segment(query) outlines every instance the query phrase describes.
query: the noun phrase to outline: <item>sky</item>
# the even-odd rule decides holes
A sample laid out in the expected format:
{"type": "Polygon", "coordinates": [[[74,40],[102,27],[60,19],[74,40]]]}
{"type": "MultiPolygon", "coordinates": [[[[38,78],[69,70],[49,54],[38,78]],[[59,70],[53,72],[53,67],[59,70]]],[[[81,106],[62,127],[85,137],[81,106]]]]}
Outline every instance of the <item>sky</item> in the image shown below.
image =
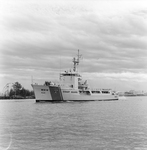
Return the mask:
{"type": "Polygon", "coordinates": [[[60,72],[67,70],[73,67],[72,58],[76,56],[79,48],[82,58],[80,62],[79,70],[84,80],[88,80],[90,87],[113,89],[119,91],[136,90],[147,91],[147,1],[143,0],[91,0],[49,0],[1,0],[0,3],[0,91],[1,93],[7,83],[12,83],[19,82],[24,88],[32,90],[31,83],[44,84],[45,81],[58,81],[60,72]]]}

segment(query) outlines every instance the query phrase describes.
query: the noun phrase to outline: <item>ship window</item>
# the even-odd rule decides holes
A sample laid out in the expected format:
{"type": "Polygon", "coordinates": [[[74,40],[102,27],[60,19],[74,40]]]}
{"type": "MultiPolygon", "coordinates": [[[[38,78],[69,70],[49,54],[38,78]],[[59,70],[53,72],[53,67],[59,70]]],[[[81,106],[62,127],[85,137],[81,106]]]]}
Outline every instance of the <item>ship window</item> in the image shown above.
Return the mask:
{"type": "Polygon", "coordinates": [[[111,93],[108,91],[102,91],[102,93],[107,94],[111,93]]]}
{"type": "Polygon", "coordinates": [[[71,93],[77,93],[77,91],[71,91],[71,93]]]}
{"type": "Polygon", "coordinates": [[[83,93],[85,93],[89,95],[90,93],[90,91],[83,91],[83,93]]]}
{"type": "Polygon", "coordinates": [[[88,91],[86,91],[86,94],[90,94],[90,92],[88,91]]]}
{"type": "Polygon", "coordinates": [[[41,91],[48,91],[48,89],[41,89],[41,91]]]}
{"type": "Polygon", "coordinates": [[[65,76],[75,76],[75,74],[62,74],[65,76]]]}
{"type": "Polygon", "coordinates": [[[92,93],[96,93],[97,94],[101,92],[99,91],[92,91],[92,93]]]}
{"type": "Polygon", "coordinates": [[[63,91],[63,93],[69,93],[71,91],[63,91]]]}
{"type": "Polygon", "coordinates": [[[65,76],[74,76],[79,77],[79,75],[78,74],[66,73],[64,75],[64,73],[60,75],[65,76]]]}
{"type": "Polygon", "coordinates": [[[80,93],[84,93],[85,94],[90,95],[90,91],[79,91],[80,93]]]}

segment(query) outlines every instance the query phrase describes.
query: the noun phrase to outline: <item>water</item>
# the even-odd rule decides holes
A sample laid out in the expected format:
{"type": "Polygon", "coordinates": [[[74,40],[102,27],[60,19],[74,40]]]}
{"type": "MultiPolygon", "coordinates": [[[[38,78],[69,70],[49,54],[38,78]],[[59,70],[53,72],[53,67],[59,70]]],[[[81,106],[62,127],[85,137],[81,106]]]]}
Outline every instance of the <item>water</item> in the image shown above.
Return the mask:
{"type": "Polygon", "coordinates": [[[127,99],[123,98],[118,101],[105,101],[83,102],[50,103],[35,103],[35,100],[0,100],[0,150],[80,150],[147,150],[147,97],[128,97],[127,99]]]}

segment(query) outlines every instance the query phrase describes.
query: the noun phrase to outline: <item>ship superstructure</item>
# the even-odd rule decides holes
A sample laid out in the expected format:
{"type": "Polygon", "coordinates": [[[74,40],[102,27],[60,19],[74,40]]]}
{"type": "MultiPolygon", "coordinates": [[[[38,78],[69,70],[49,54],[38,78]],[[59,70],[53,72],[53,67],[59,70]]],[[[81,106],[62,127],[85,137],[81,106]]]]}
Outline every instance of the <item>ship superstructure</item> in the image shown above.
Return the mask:
{"type": "Polygon", "coordinates": [[[44,102],[65,101],[83,101],[110,100],[118,100],[118,96],[113,92],[109,89],[91,89],[88,85],[87,80],[83,80],[81,75],[80,75],[78,71],[78,67],[80,60],[81,56],[79,53],[79,49],[78,52],[77,58],[74,57],[73,60],[73,69],[71,70],[60,73],[60,82],[58,83],[54,83],[50,81],[49,82],[47,81],[43,84],[45,85],[32,84],[33,89],[35,94],[36,102],[44,102]]]}

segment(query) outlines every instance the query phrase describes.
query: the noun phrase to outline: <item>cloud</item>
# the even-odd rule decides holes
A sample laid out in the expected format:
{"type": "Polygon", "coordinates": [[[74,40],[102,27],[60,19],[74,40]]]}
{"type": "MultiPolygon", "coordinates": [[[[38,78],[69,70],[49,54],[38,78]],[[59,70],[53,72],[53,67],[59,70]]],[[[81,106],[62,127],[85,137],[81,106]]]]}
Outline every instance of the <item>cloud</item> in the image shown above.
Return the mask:
{"type": "Polygon", "coordinates": [[[83,73],[83,77],[86,79],[88,79],[88,84],[89,82],[90,87],[97,88],[104,88],[111,89],[115,90],[128,91],[132,89],[137,90],[146,90],[147,78],[147,74],[143,73],[133,73],[129,72],[115,73],[92,73],[86,72],[88,73],[83,73]]]}
{"type": "Polygon", "coordinates": [[[145,7],[141,4],[135,2],[133,6],[131,7],[132,2],[125,3],[123,2],[111,3],[107,1],[103,2],[87,1],[83,4],[83,1],[77,2],[69,2],[65,1],[55,2],[56,3],[46,1],[38,2],[31,0],[30,2],[18,1],[20,2],[14,0],[14,3],[6,1],[3,4],[1,16],[1,22],[0,26],[1,34],[0,41],[1,39],[0,51],[1,55],[0,57],[1,63],[0,68],[1,72],[1,76],[10,77],[24,78],[36,74],[36,78],[41,78],[41,80],[55,77],[55,74],[60,72],[60,69],[66,69],[72,67],[72,57],[76,56],[78,48],[82,54],[83,58],[80,69],[83,73],[96,74],[103,75],[103,77],[120,80],[125,79],[129,82],[131,75],[135,82],[139,82],[135,79],[141,80],[146,80],[145,74],[147,73],[147,45],[146,41],[147,37],[147,13],[145,7]]]}

